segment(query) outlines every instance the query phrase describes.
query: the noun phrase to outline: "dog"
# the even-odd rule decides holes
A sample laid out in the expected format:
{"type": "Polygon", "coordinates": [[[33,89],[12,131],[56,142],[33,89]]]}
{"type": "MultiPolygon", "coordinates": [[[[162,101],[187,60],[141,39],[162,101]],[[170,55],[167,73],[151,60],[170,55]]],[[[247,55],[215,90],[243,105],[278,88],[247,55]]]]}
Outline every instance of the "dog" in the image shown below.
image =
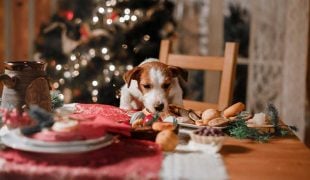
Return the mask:
{"type": "Polygon", "coordinates": [[[153,113],[158,112],[168,112],[168,105],[172,104],[183,107],[183,91],[180,85],[180,81],[187,81],[188,75],[187,71],[179,67],[166,65],[166,64],[159,62],[159,60],[154,58],[149,58],[144,61],[138,66],[134,67],[133,69],[126,72],[123,77],[125,84],[121,89],[120,108],[126,110],[140,110],[144,108],[149,112],[153,113]]]}

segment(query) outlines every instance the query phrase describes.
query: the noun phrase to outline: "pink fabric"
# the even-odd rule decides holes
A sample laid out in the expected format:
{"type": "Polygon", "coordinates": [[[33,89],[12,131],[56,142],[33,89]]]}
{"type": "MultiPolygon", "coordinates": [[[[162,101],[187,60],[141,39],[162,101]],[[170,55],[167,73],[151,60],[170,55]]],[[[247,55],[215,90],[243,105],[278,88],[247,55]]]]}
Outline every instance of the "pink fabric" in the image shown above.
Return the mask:
{"type": "Polygon", "coordinates": [[[73,131],[67,132],[55,132],[50,130],[37,133],[29,137],[36,139],[46,141],[64,141],[81,140],[98,138],[103,136],[106,132],[115,133],[127,136],[130,136],[130,131],[131,127],[128,123],[130,119],[126,112],[116,107],[108,105],[96,104],[76,104],[76,112],[69,116],[79,120],[79,124],[78,128],[73,131]]]}
{"type": "Polygon", "coordinates": [[[35,134],[31,136],[30,137],[38,140],[52,142],[70,141],[81,140],[94,139],[102,137],[105,133],[105,128],[88,128],[84,126],[76,130],[68,132],[55,132],[51,130],[45,130],[35,134]]]}
{"type": "Polygon", "coordinates": [[[76,107],[76,112],[70,116],[73,118],[80,119],[86,118],[90,119],[94,118],[93,119],[92,121],[87,121],[83,122],[84,127],[85,126],[97,128],[100,127],[104,127],[105,130],[109,132],[116,133],[128,136],[130,136],[130,132],[131,126],[127,123],[130,121],[130,117],[127,115],[126,111],[122,110],[117,107],[112,106],[108,105],[96,104],[77,104],[76,107]]]}
{"type": "Polygon", "coordinates": [[[92,179],[158,179],[162,160],[162,154],[158,147],[154,142],[148,141],[128,139],[122,139],[120,142],[98,150],[86,153],[80,154],[57,155],[51,154],[42,154],[26,152],[10,149],[0,151],[0,157],[6,160],[0,169],[0,179],[24,179],[42,179],[46,180],[53,179],[79,179],[83,180],[92,179]]]}

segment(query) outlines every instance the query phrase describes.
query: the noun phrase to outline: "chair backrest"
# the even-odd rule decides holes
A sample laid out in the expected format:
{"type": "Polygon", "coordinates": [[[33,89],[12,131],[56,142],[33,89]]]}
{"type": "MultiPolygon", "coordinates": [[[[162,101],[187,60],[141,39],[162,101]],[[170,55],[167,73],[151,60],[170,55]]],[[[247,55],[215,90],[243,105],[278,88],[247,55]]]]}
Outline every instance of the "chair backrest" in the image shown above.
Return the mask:
{"type": "Polygon", "coordinates": [[[232,96],[233,88],[233,84],[235,76],[236,63],[238,52],[238,43],[234,43],[230,42],[225,44],[225,51],[224,56],[219,57],[215,56],[197,56],[189,55],[173,54],[171,51],[172,44],[170,40],[162,40],[161,43],[159,58],[160,61],[169,65],[181,67],[185,69],[199,70],[203,70],[222,71],[218,104],[188,100],[183,100],[184,106],[186,108],[197,110],[204,110],[210,108],[214,108],[219,110],[223,110],[230,105],[232,96]]]}

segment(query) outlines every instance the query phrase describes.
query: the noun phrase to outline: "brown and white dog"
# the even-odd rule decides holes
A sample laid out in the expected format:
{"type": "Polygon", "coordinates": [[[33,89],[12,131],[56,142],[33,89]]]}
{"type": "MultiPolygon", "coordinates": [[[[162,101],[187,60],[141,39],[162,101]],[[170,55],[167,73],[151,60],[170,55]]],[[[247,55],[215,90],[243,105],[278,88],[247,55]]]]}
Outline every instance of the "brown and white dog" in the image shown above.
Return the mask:
{"type": "Polygon", "coordinates": [[[164,112],[168,110],[168,104],[174,104],[179,106],[183,106],[182,100],[183,96],[183,92],[179,82],[180,78],[187,80],[188,73],[181,68],[174,66],[170,66],[165,64],[158,61],[158,59],[148,58],[138,66],[129,71],[124,74],[125,85],[121,89],[120,108],[127,110],[140,110],[146,108],[150,113],[159,112],[164,112]]]}

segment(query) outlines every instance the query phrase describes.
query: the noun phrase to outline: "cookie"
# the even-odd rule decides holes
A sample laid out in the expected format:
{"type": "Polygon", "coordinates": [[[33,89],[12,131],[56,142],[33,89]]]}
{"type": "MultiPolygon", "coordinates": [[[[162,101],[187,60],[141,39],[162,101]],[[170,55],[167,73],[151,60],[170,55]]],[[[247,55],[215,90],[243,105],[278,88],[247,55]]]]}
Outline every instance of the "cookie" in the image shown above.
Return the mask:
{"type": "Polygon", "coordinates": [[[77,129],[79,125],[78,121],[74,120],[67,120],[65,121],[58,121],[53,124],[52,129],[53,131],[58,132],[69,132],[77,129]]]}
{"type": "Polygon", "coordinates": [[[202,118],[197,114],[195,114],[197,113],[191,110],[188,112],[188,117],[194,121],[200,120],[202,118]]]}
{"type": "Polygon", "coordinates": [[[236,103],[226,109],[225,109],[223,113],[224,117],[228,118],[234,116],[235,116],[245,109],[245,105],[243,103],[239,102],[237,103],[236,103]]]}
{"type": "Polygon", "coordinates": [[[208,124],[209,126],[214,127],[219,127],[227,125],[230,121],[227,119],[223,118],[219,117],[221,118],[216,118],[209,121],[208,124]]]}
{"type": "Polygon", "coordinates": [[[214,109],[209,109],[205,110],[202,114],[202,119],[206,125],[210,120],[220,117],[220,112],[218,110],[214,109]]]}
{"type": "Polygon", "coordinates": [[[253,116],[253,114],[247,111],[243,111],[238,114],[238,115],[227,118],[232,121],[238,119],[242,119],[247,121],[248,120],[252,118],[253,116]]]}

